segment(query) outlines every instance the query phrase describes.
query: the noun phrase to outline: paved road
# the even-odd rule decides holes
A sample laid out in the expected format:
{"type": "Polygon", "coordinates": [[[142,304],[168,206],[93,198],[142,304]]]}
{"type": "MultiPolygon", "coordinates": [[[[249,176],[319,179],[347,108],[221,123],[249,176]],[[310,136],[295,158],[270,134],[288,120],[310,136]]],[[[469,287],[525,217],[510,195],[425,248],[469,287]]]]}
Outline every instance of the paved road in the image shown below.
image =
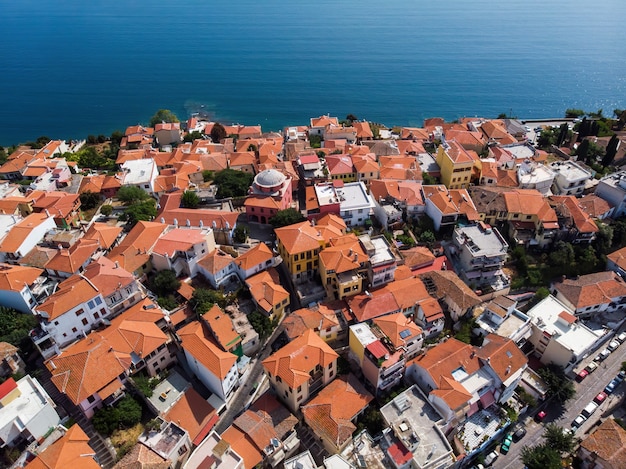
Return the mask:
{"type": "MultiPolygon", "coordinates": [[[[527,426],[527,434],[519,443],[513,443],[507,455],[501,455],[492,466],[497,469],[512,469],[523,468],[523,464],[519,458],[521,449],[525,445],[533,445],[539,443],[546,423],[553,422],[564,428],[570,428],[573,421],[580,413],[586,405],[594,399],[620,370],[622,361],[626,361],[626,343],[624,343],[603,362],[597,370],[580,383],[575,383],[576,395],[574,399],[566,404],[567,408],[559,415],[560,409],[555,405],[546,407],[547,416],[543,424],[538,424],[531,419],[527,426]]],[[[608,417],[624,396],[626,386],[623,382],[615,391],[576,432],[578,438],[585,438],[599,421],[601,417],[608,417]]],[[[586,360],[591,362],[597,353],[586,360]]],[[[582,364],[577,369],[583,368],[582,364]]]]}

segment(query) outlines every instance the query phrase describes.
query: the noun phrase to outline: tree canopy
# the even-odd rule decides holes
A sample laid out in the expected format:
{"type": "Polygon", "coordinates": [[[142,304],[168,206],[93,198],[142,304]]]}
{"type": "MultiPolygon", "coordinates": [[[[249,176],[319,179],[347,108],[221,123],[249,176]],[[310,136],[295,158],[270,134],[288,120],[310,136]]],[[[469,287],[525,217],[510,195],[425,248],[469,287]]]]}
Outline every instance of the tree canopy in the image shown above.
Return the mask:
{"type": "Polygon", "coordinates": [[[168,123],[174,123],[179,122],[178,117],[171,111],[167,109],[160,109],[151,117],[149,126],[154,127],[158,124],[163,122],[168,123]]]}
{"type": "Polygon", "coordinates": [[[226,130],[223,125],[218,122],[213,125],[213,126],[210,132],[210,136],[214,143],[219,143],[228,136],[226,130]]]}
{"type": "Polygon", "coordinates": [[[547,445],[548,445],[559,453],[570,453],[574,450],[576,443],[574,435],[568,432],[564,432],[563,428],[554,423],[548,423],[545,428],[543,436],[547,445]]]}
{"type": "Polygon", "coordinates": [[[17,347],[23,348],[26,344],[31,342],[28,337],[29,333],[37,324],[36,318],[31,314],[25,314],[8,307],[0,306],[0,342],[7,342],[17,347]]]}
{"type": "Polygon", "coordinates": [[[214,184],[218,185],[218,191],[217,196],[220,198],[237,197],[241,197],[246,195],[253,181],[253,175],[248,173],[231,169],[226,169],[216,173],[213,179],[214,184]]]}
{"type": "Polygon", "coordinates": [[[554,397],[559,403],[564,403],[575,396],[576,392],[573,383],[565,376],[563,368],[552,364],[538,370],[538,373],[544,381],[547,386],[549,391],[548,394],[554,397]]]}
{"type": "Polygon", "coordinates": [[[124,212],[119,218],[122,221],[127,221],[127,228],[132,228],[138,221],[151,221],[157,215],[156,202],[154,199],[149,199],[144,201],[131,204],[126,208],[124,212]]]}
{"type": "Polygon", "coordinates": [[[186,190],[183,194],[181,201],[181,206],[187,208],[191,208],[193,209],[198,207],[200,200],[198,196],[195,192],[186,190]]]}
{"type": "Polygon", "coordinates": [[[90,191],[86,191],[79,196],[81,203],[81,209],[86,210],[90,210],[96,207],[100,202],[100,198],[99,194],[90,191]]]}
{"type": "Polygon", "coordinates": [[[178,290],[181,283],[176,276],[176,273],[172,270],[161,270],[155,275],[150,283],[150,289],[159,296],[165,296],[169,294],[178,290]]]}
{"type": "Polygon", "coordinates": [[[561,469],[561,455],[547,443],[543,443],[532,447],[526,446],[521,449],[521,456],[522,462],[530,469],[561,469]]]}
{"type": "Polygon", "coordinates": [[[279,210],[271,219],[270,217],[269,223],[275,228],[286,226],[301,222],[307,219],[302,215],[300,211],[292,208],[288,208],[283,210],[279,210]]]}
{"type": "Polygon", "coordinates": [[[118,191],[116,196],[119,200],[128,205],[134,203],[143,201],[149,198],[149,195],[142,189],[138,187],[134,186],[122,186],[118,191]]]}

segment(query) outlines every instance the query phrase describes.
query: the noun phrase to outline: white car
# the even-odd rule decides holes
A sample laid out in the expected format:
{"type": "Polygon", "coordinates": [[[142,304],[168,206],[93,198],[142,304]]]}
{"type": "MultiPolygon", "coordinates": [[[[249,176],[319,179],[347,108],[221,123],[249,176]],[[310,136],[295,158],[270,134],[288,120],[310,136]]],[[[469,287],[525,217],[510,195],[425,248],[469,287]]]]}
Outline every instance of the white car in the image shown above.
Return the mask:
{"type": "Polygon", "coordinates": [[[606,348],[602,350],[599,355],[601,361],[602,361],[609,357],[609,356],[611,352],[608,348],[606,348]]]}
{"type": "Polygon", "coordinates": [[[492,451],[485,457],[485,461],[484,462],[486,466],[491,466],[495,461],[498,457],[498,453],[496,451],[492,451]]]}
{"type": "Polygon", "coordinates": [[[622,332],[624,333],[619,334],[616,339],[621,343],[624,343],[622,342],[626,341],[626,332],[622,332]]]}
{"type": "Polygon", "coordinates": [[[619,346],[620,344],[617,340],[613,340],[608,344],[607,348],[612,352],[616,350],[619,346]]]}
{"type": "Polygon", "coordinates": [[[586,418],[584,415],[580,414],[579,414],[572,423],[572,427],[573,429],[577,429],[585,422],[586,418]]]}

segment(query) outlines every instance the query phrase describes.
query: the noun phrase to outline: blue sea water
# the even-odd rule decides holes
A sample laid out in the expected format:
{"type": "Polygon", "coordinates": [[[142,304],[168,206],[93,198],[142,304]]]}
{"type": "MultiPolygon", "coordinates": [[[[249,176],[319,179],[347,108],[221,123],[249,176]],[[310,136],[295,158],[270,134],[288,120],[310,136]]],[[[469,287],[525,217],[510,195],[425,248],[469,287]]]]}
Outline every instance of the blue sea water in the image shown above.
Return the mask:
{"type": "Polygon", "coordinates": [[[347,114],[390,125],[420,125],[425,117],[495,116],[503,112],[525,118],[560,117],[566,108],[603,109],[608,116],[616,108],[626,108],[626,2],[622,0],[506,0],[444,0],[435,2],[418,0],[319,0],[312,2],[293,0],[168,1],[164,0],[0,0],[0,144],[6,145],[46,135],[55,138],[77,138],[147,122],[156,109],[169,108],[182,118],[201,108],[219,120],[262,125],[265,130],[277,130],[287,125],[306,124],[309,118],[327,113],[343,118],[347,114]]]}

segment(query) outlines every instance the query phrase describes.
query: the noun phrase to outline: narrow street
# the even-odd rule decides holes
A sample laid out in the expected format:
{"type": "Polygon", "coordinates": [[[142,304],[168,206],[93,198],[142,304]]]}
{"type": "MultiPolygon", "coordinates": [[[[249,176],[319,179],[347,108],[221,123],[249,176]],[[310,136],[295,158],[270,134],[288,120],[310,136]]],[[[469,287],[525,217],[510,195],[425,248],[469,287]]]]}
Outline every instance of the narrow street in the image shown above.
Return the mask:
{"type": "MultiPolygon", "coordinates": [[[[588,403],[592,402],[594,398],[620,371],[621,363],[626,360],[626,343],[624,343],[605,360],[599,365],[598,369],[581,382],[574,382],[576,394],[573,400],[567,402],[563,411],[558,415],[559,407],[555,405],[548,405],[545,409],[547,416],[542,424],[537,423],[529,416],[526,423],[527,434],[521,441],[512,444],[509,453],[505,455],[501,454],[492,467],[499,469],[516,469],[524,466],[520,458],[521,449],[525,446],[532,446],[541,442],[545,424],[553,422],[565,429],[570,429],[573,421],[588,403]]],[[[585,437],[603,420],[612,414],[613,410],[617,407],[624,397],[625,384],[621,383],[614,392],[576,432],[576,436],[581,439],[585,437]]],[[[585,364],[591,362],[599,351],[585,360],[585,364]]]]}

